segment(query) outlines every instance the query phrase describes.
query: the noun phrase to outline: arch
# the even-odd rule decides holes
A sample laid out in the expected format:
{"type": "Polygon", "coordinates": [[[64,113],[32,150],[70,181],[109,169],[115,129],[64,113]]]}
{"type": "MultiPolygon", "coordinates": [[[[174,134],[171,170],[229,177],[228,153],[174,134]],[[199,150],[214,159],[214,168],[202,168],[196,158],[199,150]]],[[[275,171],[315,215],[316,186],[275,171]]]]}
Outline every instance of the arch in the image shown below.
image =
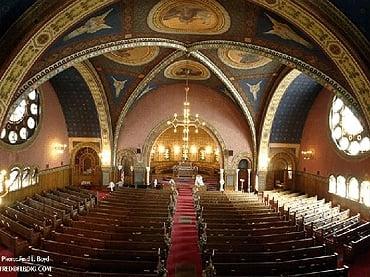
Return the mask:
{"type": "Polygon", "coordinates": [[[252,0],[253,3],[264,7],[278,14],[284,18],[290,21],[303,30],[315,41],[334,62],[347,80],[358,100],[360,105],[365,112],[367,124],[370,125],[370,82],[364,70],[356,60],[348,47],[331,31],[329,27],[319,21],[313,14],[309,14],[309,8],[305,10],[299,2],[299,4],[292,0],[268,0],[262,1],[256,0],[252,0]]]}
{"type": "Polygon", "coordinates": [[[269,144],[272,126],[277,109],[284,94],[289,86],[301,73],[298,69],[293,69],[281,80],[273,94],[268,105],[265,115],[263,119],[260,143],[259,145],[258,168],[259,171],[266,171],[268,166],[269,150],[269,144]]]}
{"type": "MultiPolygon", "coordinates": [[[[254,123],[251,115],[245,103],[231,82],[215,64],[206,56],[198,51],[201,49],[212,49],[226,46],[235,49],[247,51],[268,57],[276,60],[292,67],[296,67],[310,76],[323,85],[328,85],[342,95],[344,100],[360,114],[361,109],[356,100],[342,87],[328,76],[317,69],[298,59],[271,49],[251,44],[230,41],[216,40],[194,43],[188,46],[181,42],[167,39],[153,38],[141,38],[122,40],[107,43],[86,49],[66,57],[43,70],[27,81],[21,88],[19,93],[36,87],[62,70],[86,59],[111,51],[127,48],[143,46],[159,46],[173,48],[180,50],[171,55],[162,63],[156,66],[139,84],[132,94],[122,110],[115,131],[113,141],[113,151],[117,151],[117,144],[119,132],[124,118],[131,106],[144,90],[150,81],[167,65],[182,55],[187,52],[207,65],[221,80],[232,93],[244,113],[251,128],[254,152],[254,157],[257,157],[257,144],[254,123]]],[[[257,164],[256,159],[253,164],[257,164]]],[[[364,115],[366,120],[367,114],[364,115]]]]}
{"type": "Polygon", "coordinates": [[[245,152],[241,152],[236,155],[235,155],[229,165],[229,169],[237,169],[240,162],[240,161],[244,159],[248,161],[252,168],[251,169],[255,168],[254,167],[253,161],[253,157],[251,153],[245,152]]]}
{"type": "Polygon", "coordinates": [[[293,173],[296,169],[297,163],[296,157],[291,153],[284,151],[274,154],[270,160],[267,174],[266,179],[266,184],[269,190],[272,183],[272,187],[278,186],[284,184],[284,187],[287,188],[294,189],[293,173]]]}
{"type": "MultiPolygon", "coordinates": [[[[76,144],[71,151],[70,159],[71,171],[71,183],[74,184],[75,168],[75,162],[76,156],[82,148],[90,148],[94,150],[97,154],[99,158],[100,149],[97,145],[97,144],[90,142],[81,142],[77,144],[76,144]]],[[[101,163],[100,164],[101,166],[101,163]]]]}
{"type": "MultiPolygon", "coordinates": [[[[171,127],[167,125],[167,121],[173,119],[169,117],[158,124],[152,129],[146,138],[143,147],[143,164],[146,166],[150,166],[150,153],[153,146],[157,138],[165,131],[171,127]]],[[[207,122],[200,118],[201,122],[206,122],[205,126],[200,127],[208,133],[218,144],[220,148],[222,154],[226,148],[226,145],[223,139],[219,133],[216,128],[215,128],[207,122]]],[[[224,166],[225,157],[220,155],[221,159],[220,160],[221,167],[224,166]]],[[[194,117],[191,117],[191,121],[195,119],[194,117]]]]}
{"type": "Polygon", "coordinates": [[[101,134],[101,150],[110,153],[109,159],[106,160],[104,166],[111,166],[112,158],[111,159],[112,147],[112,131],[109,109],[104,88],[98,75],[94,68],[89,61],[85,61],[74,65],[85,81],[92,95],[98,115],[99,119],[101,134]]]}

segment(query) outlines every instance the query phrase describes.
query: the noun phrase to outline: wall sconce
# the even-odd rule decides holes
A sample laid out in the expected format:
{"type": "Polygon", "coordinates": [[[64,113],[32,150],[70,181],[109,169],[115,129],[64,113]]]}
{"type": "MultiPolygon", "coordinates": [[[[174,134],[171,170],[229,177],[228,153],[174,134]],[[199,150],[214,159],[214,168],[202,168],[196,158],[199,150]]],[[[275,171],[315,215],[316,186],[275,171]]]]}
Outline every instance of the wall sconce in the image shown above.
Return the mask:
{"type": "Polygon", "coordinates": [[[63,154],[66,148],[67,148],[67,144],[56,144],[55,143],[54,148],[55,153],[59,154],[63,154]]]}
{"type": "Polygon", "coordinates": [[[301,153],[303,157],[304,160],[309,160],[313,159],[314,155],[314,151],[312,150],[303,150],[305,151],[301,151],[301,153]]]}

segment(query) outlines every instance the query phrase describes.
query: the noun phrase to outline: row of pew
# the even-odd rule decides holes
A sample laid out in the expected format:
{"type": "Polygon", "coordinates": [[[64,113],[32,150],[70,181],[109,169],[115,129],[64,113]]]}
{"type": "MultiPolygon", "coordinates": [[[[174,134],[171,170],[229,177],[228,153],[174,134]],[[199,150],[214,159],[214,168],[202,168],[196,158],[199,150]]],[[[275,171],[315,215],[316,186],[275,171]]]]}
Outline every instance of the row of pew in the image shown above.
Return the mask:
{"type": "Polygon", "coordinates": [[[198,216],[198,223],[202,250],[204,276],[319,276],[347,276],[348,268],[344,267],[338,268],[338,254],[329,251],[329,249],[302,230],[295,220],[282,215],[279,211],[264,203],[257,195],[247,193],[235,192],[199,191],[194,195],[198,216]]]}
{"type": "Polygon", "coordinates": [[[40,245],[42,238],[46,238],[50,236],[52,231],[62,224],[70,224],[71,220],[77,219],[79,215],[85,214],[95,206],[97,202],[97,197],[95,193],[74,187],[68,187],[51,191],[35,195],[20,202],[17,202],[10,206],[3,209],[0,214],[0,242],[14,253],[15,257],[27,254],[30,246],[36,246],[40,245]]]}
{"type": "Polygon", "coordinates": [[[30,248],[30,254],[39,257],[49,257],[51,261],[48,265],[52,266],[51,272],[44,273],[40,272],[26,276],[69,276],[74,277],[91,276],[128,276],[132,277],[143,276],[162,276],[166,275],[165,262],[167,253],[170,243],[170,232],[174,203],[174,199],[170,190],[121,188],[109,194],[107,198],[99,201],[97,206],[85,215],[70,219],[67,224],[62,224],[52,232],[48,238],[42,238],[39,246],[30,248]]]}
{"type": "Polygon", "coordinates": [[[325,202],[325,199],[318,200],[316,196],[310,196],[285,190],[274,190],[263,192],[264,201],[269,203],[274,209],[278,210],[287,217],[292,218],[310,235],[314,236],[319,242],[324,243],[331,249],[341,254],[346,262],[352,262],[356,256],[368,250],[370,246],[370,222],[365,221],[360,218],[360,214],[351,214],[350,210],[341,210],[340,206],[333,207],[331,202],[325,202]]]}

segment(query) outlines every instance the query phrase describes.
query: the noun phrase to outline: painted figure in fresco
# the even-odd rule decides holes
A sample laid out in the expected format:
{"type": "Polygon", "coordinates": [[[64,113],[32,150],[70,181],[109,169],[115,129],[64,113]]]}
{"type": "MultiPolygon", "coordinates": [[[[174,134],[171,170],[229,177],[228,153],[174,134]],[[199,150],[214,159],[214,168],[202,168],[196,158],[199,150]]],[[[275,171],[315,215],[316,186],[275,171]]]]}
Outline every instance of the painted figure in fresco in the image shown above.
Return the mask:
{"type": "Polygon", "coordinates": [[[197,19],[202,21],[202,24],[206,24],[210,16],[210,12],[204,9],[197,7],[178,6],[173,8],[172,8],[166,12],[163,16],[163,20],[170,20],[174,18],[178,19],[181,22],[187,24],[191,23],[193,21],[197,20],[197,19]]]}
{"type": "Polygon", "coordinates": [[[291,29],[288,25],[278,22],[278,21],[267,14],[266,15],[269,19],[273,25],[271,30],[270,30],[264,33],[267,34],[271,34],[276,35],[286,40],[291,40],[304,46],[308,48],[312,48],[312,45],[304,39],[291,29]]]}
{"type": "Polygon", "coordinates": [[[257,95],[260,89],[260,86],[262,81],[257,82],[259,83],[253,84],[246,83],[248,86],[250,91],[253,95],[255,102],[257,99],[257,95]]]}
{"type": "Polygon", "coordinates": [[[86,34],[94,33],[101,30],[105,29],[109,29],[113,27],[106,24],[105,20],[108,15],[113,9],[111,9],[109,10],[103,14],[89,19],[84,25],[78,28],[67,35],[63,38],[64,41],[68,40],[83,34],[88,33],[86,34]]]}
{"type": "Polygon", "coordinates": [[[256,55],[250,54],[245,52],[242,52],[238,53],[238,55],[240,58],[239,63],[248,64],[258,62],[260,59],[260,57],[256,55]]]}
{"type": "Polygon", "coordinates": [[[202,74],[203,73],[199,70],[197,70],[190,68],[186,68],[182,67],[178,69],[174,72],[177,76],[185,77],[190,76],[201,76],[202,74]]]}
{"type": "Polygon", "coordinates": [[[118,80],[113,76],[112,77],[113,81],[113,85],[115,89],[115,96],[118,97],[123,89],[127,81],[128,80],[122,80],[124,81],[118,80]]]}

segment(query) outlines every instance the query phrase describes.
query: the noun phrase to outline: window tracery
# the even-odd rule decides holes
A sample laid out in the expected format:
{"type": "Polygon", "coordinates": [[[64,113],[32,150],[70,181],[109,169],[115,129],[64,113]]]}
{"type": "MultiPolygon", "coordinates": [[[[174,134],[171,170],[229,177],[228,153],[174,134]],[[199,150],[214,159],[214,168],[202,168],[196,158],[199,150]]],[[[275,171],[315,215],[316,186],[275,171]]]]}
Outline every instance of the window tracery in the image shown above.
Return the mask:
{"type": "Polygon", "coordinates": [[[370,143],[369,132],[365,129],[360,120],[342,100],[338,97],[334,97],[333,100],[332,105],[329,116],[329,124],[332,138],[338,149],[346,154],[350,156],[356,156],[370,151],[370,143]]]}
{"type": "Polygon", "coordinates": [[[7,144],[14,145],[19,145],[27,141],[32,137],[36,130],[40,119],[40,96],[36,89],[30,92],[22,94],[18,100],[13,104],[7,116],[5,124],[1,130],[0,135],[1,140],[7,144]]]}

